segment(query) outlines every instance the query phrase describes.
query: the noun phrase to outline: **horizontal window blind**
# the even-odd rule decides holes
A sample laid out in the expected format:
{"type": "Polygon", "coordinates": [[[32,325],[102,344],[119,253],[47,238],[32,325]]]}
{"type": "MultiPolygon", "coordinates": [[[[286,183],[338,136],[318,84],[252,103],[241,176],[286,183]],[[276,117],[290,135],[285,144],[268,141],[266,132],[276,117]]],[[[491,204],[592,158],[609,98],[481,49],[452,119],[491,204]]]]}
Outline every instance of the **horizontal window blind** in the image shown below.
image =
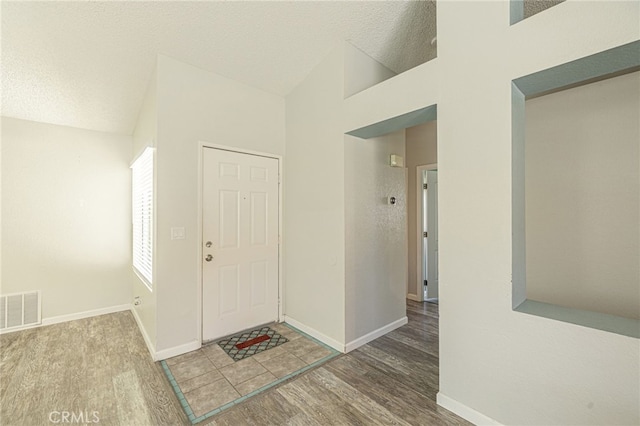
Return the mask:
{"type": "Polygon", "coordinates": [[[153,240],[153,206],[154,202],[153,185],[153,148],[146,148],[144,152],[136,159],[132,166],[132,203],[133,225],[133,266],[137,272],[143,279],[148,287],[152,289],[152,280],[153,252],[152,248],[153,240]]]}

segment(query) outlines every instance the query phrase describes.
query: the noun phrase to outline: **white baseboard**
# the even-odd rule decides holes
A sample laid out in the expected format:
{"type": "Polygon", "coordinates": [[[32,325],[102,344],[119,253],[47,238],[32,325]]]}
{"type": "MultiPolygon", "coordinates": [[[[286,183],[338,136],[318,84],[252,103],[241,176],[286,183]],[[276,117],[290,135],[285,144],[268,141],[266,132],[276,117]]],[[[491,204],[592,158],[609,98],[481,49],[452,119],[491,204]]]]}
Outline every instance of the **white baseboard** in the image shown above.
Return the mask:
{"type": "Polygon", "coordinates": [[[61,323],[97,316],[113,313],[130,310],[132,305],[128,304],[119,305],[71,314],[62,315],[48,318],[43,318],[40,324],[35,324],[27,326],[14,328],[0,331],[1,334],[41,327],[61,323]]]}
{"type": "Polygon", "coordinates": [[[364,345],[379,337],[404,325],[408,323],[408,319],[405,315],[405,317],[401,318],[375,330],[350,342],[346,344],[345,353],[351,352],[359,347],[364,345]]]}
{"type": "Polygon", "coordinates": [[[284,317],[284,321],[294,327],[318,340],[338,351],[344,353],[345,351],[345,345],[304,324],[290,317],[285,315],[284,317]]]}
{"type": "Polygon", "coordinates": [[[81,319],[97,316],[113,313],[129,310],[131,309],[131,304],[124,304],[110,307],[87,311],[77,313],[58,316],[42,319],[42,326],[50,325],[60,323],[81,319]]]}
{"type": "Polygon", "coordinates": [[[156,357],[155,348],[146,330],[143,325],[142,321],[137,312],[134,305],[131,306],[131,311],[137,324],[138,328],[140,331],[151,356],[154,361],[157,361],[156,357]]]}
{"type": "Polygon", "coordinates": [[[202,347],[201,342],[196,340],[185,344],[155,352],[154,361],[159,361],[163,360],[197,350],[202,347]]]}
{"type": "Polygon", "coordinates": [[[418,295],[414,294],[408,293],[406,297],[407,299],[418,302],[422,302],[423,301],[418,295]]]}
{"type": "Polygon", "coordinates": [[[452,412],[476,425],[500,425],[502,424],[489,417],[457,401],[439,392],[437,393],[437,404],[452,412]]]}

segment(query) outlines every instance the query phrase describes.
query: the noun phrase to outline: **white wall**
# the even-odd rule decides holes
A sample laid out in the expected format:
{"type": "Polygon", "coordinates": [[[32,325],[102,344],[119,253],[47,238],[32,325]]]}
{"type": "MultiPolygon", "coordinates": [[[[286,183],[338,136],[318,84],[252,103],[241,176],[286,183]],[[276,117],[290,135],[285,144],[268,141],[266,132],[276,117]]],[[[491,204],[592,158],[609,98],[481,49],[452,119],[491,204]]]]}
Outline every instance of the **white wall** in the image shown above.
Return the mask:
{"type": "Polygon", "coordinates": [[[513,311],[512,306],[512,184],[511,83],[513,79],[638,40],[640,6],[639,2],[586,2],[569,0],[510,27],[509,22],[509,2],[439,2],[437,10],[438,32],[438,58],[350,97],[346,103],[345,131],[350,131],[436,102],[438,106],[439,259],[440,323],[440,380],[439,403],[483,425],[495,421],[505,424],[555,425],[640,424],[640,347],[638,340],[630,337],[513,311]]]}
{"type": "MultiPolygon", "coordinates": [[[[3,204],[1,195],[3,191],[0,191],[0,294],[3,294],[2,287],[2,251],[3,247],[2,240],[3,242],[2,235],[3,231],[2,230],[2,204],[3,204]]],[[[2,141],[2,137],[0,137],[0,189],[2,188],[2,145],[3,147],[2,141]]],[[[3,122],[0,118],[0,136],[2,135],[2,124],[3,122]]]]}
{"type": "Polygon", "coordinates": [[[202,238],[198,233],[198,178],[199,156],[198,145],[200,141],[280,155],[284,154],[285,138],[284,99],[164,56],[159,56],[157,72],[157,121],[158,125],[156,161],[157,175],[156,222],[155,285],[157,301],[157,352],[185,345],[192,345],[200,339],[198,311],[198,272],[201,264],[197,251],[202,238]],[[170,227],[185,227],[185,240],[170,240],[170,227]]]}
{"type": "Polygon", "coordinates": [[[406,165],[408,173],[407,206],[408,254],[408,271],[407,294],[411,294],[417,297],[423,290],[423,286],[420,277],[417,273],[419,265],[417,259],[417,238],[420,238],[421,230],[417,228],[417,221],[416,216],[417,212],[416,191],[416,167],[422,165],[433,164],[437,163],[437,122],[433,121],[424,124],[406,129],[406,165]]]}
{"type": "Polygon", "coordinates": [[[2,290],[2,294],[34,290],[42,290],[42,314],[43,320],[131,303],[131,271],[130,169],[132,138],[128,136],[105,133],[2,117],[2,290]]]}
{"type": "Polygon", "coordinates": [[[287,145],[284,174],[285,208],[284,224],[285,274],[285,312],[287,317],[299,322],[332,340],[337,347],[345,343],[345,239],[344,136],[342,130],[342,104],[344,92],[344,50],[340,48],[335,50],[318,65],[286,98],[286,133],[287,145]]]}
{"type": "Polygon", "coordinates": [[[344,98],[349,97],[396,75],[396,73],[387,68],[354,46],[345,41],[344,46],[344,98]]]}
{"type": "MultiPolygon", "coordinates": [[[[144,150],[148,146],[155,147],[157,139],[157,70],[154,70],[149,82],[143,103],[140,110],[133,135],[133,143],[131,155],[132,161],[136,159],[144,150]]],[[[135,273],[132,281],[133,297],[137,299],[138,305],[134,305],[134,311],[139,321],[142,328],[142,332],[152,352],[155,352],[156,340],[156,331],[157,309],[156,299],[157,292],[150,290],[135,273]]],[[[154,244],[152,249],[155,257],[155,233],[154,236],[154,244]]],[[[154,262],[153,267],[157,267],[157,262],[154,262]]],[[[152,276],[156,277],[155,270],[152,276]]]]}
{"type": "Polygon", "coordinates": [[[348,43],[344,43],[327,56],[286,98],[286,114],[287,144],[284,179],[285,203],[285,310],[287,318],[305,326],[317,336],[337,348],[344,349],[345,345],[375,330],[405,318],[406,246],[404,169],[391,170],[387,162],[391,152],[404,156],[404,132],[366,141],[344,135],[344,97],[360,91],[392,76],[392,72],[348,43]],[[402,201],[392,213],[382,203],[390,190],[402,201]],[[380,252],[390,255],[380,262],[380,252]],[[370,231],[371,225],[380,228],[375,232],[370,231]],[[365,211],[366,217],[357,217],[365,211]],[[354,205],[354,195],[359,202],[354,205]]]}
{"type": "Polygon", "coordinates": [[[438,123],[440,295],[440,401],[453,400],[449,407],[470,409],[504,424],[533,425],[559,425],[640,424],[640,347],[638,339],[512,311],[511,297],[511,102],[510,83],[512,79],[639,39],[638,2],[582,2],[569,0],[509,28],[508,2],[442,2],[438,4],[438,58],[442,80],[433,83],[439,85],[438,123]]]}
{"type": "Polygon", "coordinates": [[[539,301],[632,318],[640,319],[640,150],[640,72],[626,75],[526,101],[526,248],[527,298],[539,301]]]}
{"type": "Polygon", "coordinates": [[[348,345],[363,336],[401,320],[406,316],[405,287],[407,271],[407,214],[406,169],[391,167],[389,163],[391,153],[405,157],[405,130],[366,140],[345,135],[345,219],[346,327],[345,339],[348,345]],[[387,199],[392,196],[396,198],[396,205],[389,204],[387,199]]]}

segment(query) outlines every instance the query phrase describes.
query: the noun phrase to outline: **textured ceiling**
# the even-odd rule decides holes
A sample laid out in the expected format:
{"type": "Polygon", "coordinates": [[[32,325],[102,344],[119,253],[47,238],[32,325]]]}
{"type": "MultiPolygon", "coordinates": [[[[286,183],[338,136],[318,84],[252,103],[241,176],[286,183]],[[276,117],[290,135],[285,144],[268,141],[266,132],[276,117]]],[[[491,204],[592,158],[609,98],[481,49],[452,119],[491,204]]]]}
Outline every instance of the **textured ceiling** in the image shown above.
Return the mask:
{"type": "Polygon", "coordinates": [[[543,11],[560,3],[564,2],[566,0],[524,0],[524,17],[525,19],[543,11]]]}
{"type": "Polygon", "coordinates": [[[31,120],[111,132],[132,133],[158,52],[275,94],[286,95],[341,41],[347,40],[394,71],[401,72],[435,57],[435,49],[429,42],[435,35],[435,1],[261,2],[55,2],[2,2],[2,49],[1,64],[2,86],[2,115],[31,120]]]}

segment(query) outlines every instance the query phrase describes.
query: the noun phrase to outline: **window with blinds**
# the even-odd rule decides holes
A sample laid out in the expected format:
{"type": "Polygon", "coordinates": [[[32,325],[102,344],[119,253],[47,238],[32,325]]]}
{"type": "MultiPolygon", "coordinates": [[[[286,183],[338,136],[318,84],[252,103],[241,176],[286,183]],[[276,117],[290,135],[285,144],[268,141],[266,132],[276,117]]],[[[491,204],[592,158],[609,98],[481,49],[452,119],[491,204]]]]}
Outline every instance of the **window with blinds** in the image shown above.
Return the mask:
{"type": "Polygon", "coordinates": [[[153,148],[146,148],[144,152],[138,157],[132,165],[132,211],[133,233],[133,265],[134,269],[151,291],[152,288],[152,272],[153,258],[152,254],[153,232],[153,207],[154,203],[153,184],[153,169],[154,161],[153,148]]]}

